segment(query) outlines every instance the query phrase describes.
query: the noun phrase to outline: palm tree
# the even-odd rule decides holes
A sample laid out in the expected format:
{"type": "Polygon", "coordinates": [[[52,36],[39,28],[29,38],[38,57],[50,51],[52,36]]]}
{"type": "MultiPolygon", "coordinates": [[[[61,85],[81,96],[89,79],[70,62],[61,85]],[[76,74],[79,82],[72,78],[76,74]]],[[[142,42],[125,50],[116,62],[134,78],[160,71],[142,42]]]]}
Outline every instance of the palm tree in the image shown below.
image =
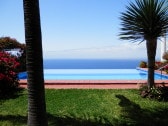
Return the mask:
{"type": "Polygon", "coordinates": [[[157,44],[157,39],[165,34],[166,30],[168,27],[168,9],[167,2],[164,0],[135,0],[135,2],[130,2],[129,6],[126,6],[126,11],[122,13],[120,18],[122,22],[121,24],[122,26],[120,35],[120,39],[126,40],[130,40],[143,42],[145,39],[146,43],[147,52],[148,64],[148,82],[147,80],[148,88],[151,89],[154,85],[154,76],[155,60],[157,44]]]}
{"type": "Polygon", "coordinates": [[[28,125],[33,126],[37,126],[35,125],[42,126],[47,126],[46,112],[45,95],[44,85],[43,68],[43,64],[42,45],[41,28],[40,21],[39,2],[38,0],[23,0],[24,12],[25,31],[26,47],[26,57],[28,80],[28,125]]]}

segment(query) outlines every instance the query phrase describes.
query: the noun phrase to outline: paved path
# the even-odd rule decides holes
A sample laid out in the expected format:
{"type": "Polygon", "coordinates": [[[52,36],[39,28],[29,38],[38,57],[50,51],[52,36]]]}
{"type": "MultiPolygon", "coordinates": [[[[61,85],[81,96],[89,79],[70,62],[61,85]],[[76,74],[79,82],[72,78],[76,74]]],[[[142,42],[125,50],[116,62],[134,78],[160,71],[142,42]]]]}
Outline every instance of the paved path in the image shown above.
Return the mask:
{"type": "MultiPolygon", "coordinates": [[[[146,83],[146,81],[142,80],[48,80],[46,81],[45,82],[45,88],[54,89],[138,89],[141,85],[146,83]]],[[[25,80],[21,80],[20,82],[20,86],[23,87],[27,88],[27,81],[25,80]]],[[[161,80],[157,80],[156,83],[159,84],[165,83],[166,85],[167,87],[168,85],[168,80],[165,81],[161,80]]]]}
{"type": "MultiPolygon", "coordinates": [[[[45,85],[45,88],[50,89],[138,89],[139,87],[139,85],[135,84],[100,84],[102,85],[98,84],[79,84],[81,85],[73,84],[62,84],[64,85],[58,84],[59,85],[55,84],[54,85],[52,84],[50,85],[45,85]]],[[[26,88],[27,88],[27,85],[20,84],[22,85],[19,86],[26,88]]]]}
{"type": "Polygon", "coordinates": [[[121,84],[103,84],[99,85],[95,84],[87,85],[83,84],[81,85],[77,85],[73,84],[75,85],[53,85],[55,86],[51,85],[45,85],[45,88],[48,88],[53,89],[51,88],[58,89],[134,89],[138,88],[138,85],[132,84],[125,84],[127,85],[121,84]]]}

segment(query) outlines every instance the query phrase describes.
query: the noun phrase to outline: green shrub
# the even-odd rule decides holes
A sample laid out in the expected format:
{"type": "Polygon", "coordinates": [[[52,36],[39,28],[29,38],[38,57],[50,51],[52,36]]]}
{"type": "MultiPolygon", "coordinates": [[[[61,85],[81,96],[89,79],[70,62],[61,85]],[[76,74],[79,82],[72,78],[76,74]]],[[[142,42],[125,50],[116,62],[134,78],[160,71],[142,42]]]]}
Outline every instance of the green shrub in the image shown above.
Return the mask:
{"type": "Polygon", "coordinates": [[[158,69],[164,65],[162,62],[158,61],[156,61],[155,64],[155,69],[158,69]]]}
{"type": "Polygon", "coordinates": [[[3,94],[8,93],[12,90],[17,88],[19,83],[18,82],[18,69],[17,69],[19,66],[19,62],[17,62],[17,57],[13,56],[12,56],[9,54],[5,52],[0,52],[0,94],[1,94],[5,95],[3,94]]]}
{"type": "Polygon", "coordinates": [[[141,61],[139,65],[140,68],[147,68],[147,62],[143,61],[141,61]]]}
{"type": "Polygon", "coordinates": [[[161,101],[168,101],[168,87],[167,87],[163,84],[162,86],[154,87],[149,90],[147,86],[145,86],[141,87],[140,91],[140,95],[144,98],[147,98],[156,100],[161,101]]]}

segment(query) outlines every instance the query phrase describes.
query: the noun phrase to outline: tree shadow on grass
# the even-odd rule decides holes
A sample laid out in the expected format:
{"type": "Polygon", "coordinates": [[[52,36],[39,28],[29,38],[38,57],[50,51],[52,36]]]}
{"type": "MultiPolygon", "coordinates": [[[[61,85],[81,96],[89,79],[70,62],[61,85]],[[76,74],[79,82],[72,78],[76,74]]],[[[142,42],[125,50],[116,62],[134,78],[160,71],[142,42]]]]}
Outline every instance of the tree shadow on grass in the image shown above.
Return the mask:
{"type": "MultiPolygon", "coordinates": [[[[157,125],[163,126],[167,126],[168,122],[167,116],[168,114],[168,109],[164,108],[157,108],[159,107],[152,109],[144,109],[134,102],[129,100],[129,99],[122,95],[116,95],[116,99],[117,98],[120,100],[119,105],[121,108],[121,115],[118,121],[112,117],[109,121],[109,119],[103,117],[97,116],[93,119],[86,119],[69,116],[63,116],[48,114],[47,115],[49,123],[49,126],[114,126],[134,126],[159,126],[157,125]]],[[[10,122],[11,125],[23,126],[27,124],[27,116],[15,115],[0,115],[0,122],[10,122]]]]}
{"type": "Polygon", "coordinates": [[[7,91],[4,93],[0,93],[0,102],[2,100],[15,99],[20,96],[24,94],[22,94],[24,90],[24,88],[19,88],[21,87],[11,90],[7,91]]]}
{"type": "MultiPolygon", "coordinates": [[[[62,117],[56,116],[49,114],[47,114],[49,125],[50,126],[113,126],[108,120],[104,118],[100,118],[94,121],[90,120],[84,120],[79,118],[75,118],[66,116],[62,117]]],[[[27,118],[26,116],[16,115],[0,115],[0,120],[1,120],[0,122],[8,122],[8,124],[12,125],[23,126],[27,124],[27,118]]]]}
{"type": "Polygon", "coordinates": [[[108,120],[108,119],[101,117],[94,119],[94,121],[92,120],[86,120],[79,118],[68,117],[68,116],[61,117],[54,115],[48,114],[48,116],[49,126],[113,126],[108,120]]]}
{"type": "Polygon", "coordinates": [[[15,126],[25,126],[27,123],[27,117],[26,116],[16,115],[0,115],[0,122],[3,122],[7,124],[5,125],[10,125],[8,124],[15,126]],[[9,123],[6,123],[7,122],[9,123]]]}
{"type": "MultiPolygon", "coordinates": [[[[2,94],[0,93],[0,105],[2,105],[6,101],[10,99],[15,99],[23,95],[26,95],[23,93],[24,89],[23,88],[17,88],[17,89],[8,92],[8,93],[2,94]]],[[[0,107],[1,107],[1,106],[0,107]]]]}
{"type": "Polygon", "coordinates": [[[137,104],[131,101],[124,96],[122,95],[116,95],[117,98],[120,99],[119,105],[122,107],[121,114],[122,112],[121,116],[120,125],[125,125],[125,126],[129,125],[140,126],[156,126],[160,125],[163,126],[167,126],[168,122],[167,116],[168,114],[168,109],[162,108],[156,108],[152,110],[144,109],[143,109],[137,104]]]}

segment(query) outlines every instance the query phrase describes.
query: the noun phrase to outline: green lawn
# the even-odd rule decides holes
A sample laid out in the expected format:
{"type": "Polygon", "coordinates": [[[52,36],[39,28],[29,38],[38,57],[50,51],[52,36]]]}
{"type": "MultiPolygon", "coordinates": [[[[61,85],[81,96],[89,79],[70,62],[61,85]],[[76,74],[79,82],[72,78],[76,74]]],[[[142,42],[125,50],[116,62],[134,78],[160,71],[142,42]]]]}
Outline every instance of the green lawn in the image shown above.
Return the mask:
{"type": "MultiPolygon", "coordinates": [[[[141,98],[138,90],[77,90],[73,89],[61,90],[56,90],[46,89],[46,100],[49,125],[52,126],[123,126],[127,125],[152,126],[159,126],[157,125],[163,126],[168,124],[168,102],[160,102],[152,100],[146,99],[141,98]]],[[[0,101],[0,126],[11,126],[15,125],[18,126],[22,126],[26,125],[27,115],[27,92],[25,89],[23,92],[10,99],[0,101]]]]}

